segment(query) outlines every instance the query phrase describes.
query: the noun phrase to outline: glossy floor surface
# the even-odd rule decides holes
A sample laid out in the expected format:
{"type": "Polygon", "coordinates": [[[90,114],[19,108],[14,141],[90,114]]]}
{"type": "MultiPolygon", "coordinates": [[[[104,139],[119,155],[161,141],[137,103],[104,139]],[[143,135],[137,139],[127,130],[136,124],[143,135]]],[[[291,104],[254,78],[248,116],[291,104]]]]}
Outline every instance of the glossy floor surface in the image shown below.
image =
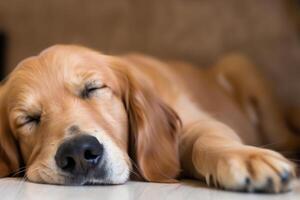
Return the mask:
{"type": "Polygon", "coordinates": [[[161,184],[153,183],[129,182],[123,185],[113,186],[64,186],[46,185],[24,182],[19,179],[8,178],[6,179],[0,179],[0,199],[3,200],[95,200],[164,200],[195,200],[193,199],[202,200],[236,200],[240,199],[245,200],[300,200],[300,181],[293,183],[293,191],[283,194],[272,195],[260,194],[250,194],[221,191],[206,187],[196,182],[190,181],[185,181],[180,184],[161,184]]]}

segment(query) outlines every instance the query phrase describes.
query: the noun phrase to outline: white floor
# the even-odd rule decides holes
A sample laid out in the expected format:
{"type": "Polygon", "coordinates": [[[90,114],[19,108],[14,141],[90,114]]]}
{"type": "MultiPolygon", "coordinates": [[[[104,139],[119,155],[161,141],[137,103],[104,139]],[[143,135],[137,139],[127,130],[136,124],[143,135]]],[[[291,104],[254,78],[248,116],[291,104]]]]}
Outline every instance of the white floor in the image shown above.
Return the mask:
{"type": "Polygon", "coordinates": [[[95,199],[100,200],[174,200],[191,200],[195,199],[204,200],[235,200],[239,199],[246,200],[300,200],[300,181],[294,184],[294,188],[293,191],[288,193],[275,195],[255,194],[250,194],[240,193],[221,191],[206,187],[196,182],[190,181],[184,181],[184,183],[178,184],[163,184],[134,182],[128,182],[127,184],[115,186],[60,186],[36,184],[22,181],[19,179],[8,178],[4,179],[0,179],[0,199],[3,200],[91,200],[95,199]]]}

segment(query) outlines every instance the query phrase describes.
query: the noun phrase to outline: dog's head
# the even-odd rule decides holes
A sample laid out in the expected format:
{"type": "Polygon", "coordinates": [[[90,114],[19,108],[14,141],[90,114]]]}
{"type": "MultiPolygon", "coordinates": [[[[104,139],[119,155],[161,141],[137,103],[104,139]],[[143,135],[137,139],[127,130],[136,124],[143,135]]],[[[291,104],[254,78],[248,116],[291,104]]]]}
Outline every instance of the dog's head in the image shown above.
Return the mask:
{"type": "Polygon", "coordinates": [[[144,180],[161,182],[172,181],[178,175],[179,171],[177,136],[180,121],[174,111],[162,102],[148,84],[144,83],[127,62],[116,57],[106,56],[84,47],[57,45],[49,48],[37,56],[31,57],[20,63],[0,88],[0,177],[8,176],[18,172],[24,164],[26,175],[29,180],[36,182],[59,184],[87,184],[92,183],[115,184],[123,183],[128,179],[131,172],[136,171],[144,180]]]}

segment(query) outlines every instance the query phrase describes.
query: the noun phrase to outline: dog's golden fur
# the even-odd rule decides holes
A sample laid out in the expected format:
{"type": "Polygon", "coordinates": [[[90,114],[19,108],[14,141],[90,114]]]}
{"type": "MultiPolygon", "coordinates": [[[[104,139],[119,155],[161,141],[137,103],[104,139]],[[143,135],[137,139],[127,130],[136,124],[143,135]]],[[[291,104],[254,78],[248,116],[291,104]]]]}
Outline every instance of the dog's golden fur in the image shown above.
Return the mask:
{"type": "MultiPolygon", "coordinates": [[[[208,184],[213,184],[226,189],[252,191],[277,192],[288,190],[290,183],[294,176],[294,165],[277,152],[257,147],[264,144],[271,144],[279,150],[296,150],[300,145],[300,140],[289,132],[280,111],[264,79],[250,62],[242,56],[232,55],[223,58],[213,68],[201,69],[184,62],[163,62],[147,56],[134,54],[119,56],[107,56],[83,47],[68,45],[58,45],[47,49],[37,56],[29,58],[21,62],[1,87],[0,92],[1,115],[0,130],[0,177],[8,176],[19,170],[22,159],[26,168],[26,176],[32,181],[48,183],[65,184],[64,177],[56,167],[53,158],[58,147],[66,138],[72,137],[67,130],[71,125],[75,124],[86,133],[92,133],[105,143],[109,143],[116,153],[110,156],[122,161],[120,165],[147,181],[160,182],[174,182],[182,175],[200,179],[205,178],[208,184]],[[102,86],[92,99],[82,99],[79,94],[84,82],[91,80],[100,82],[102,86]],[[41,116],[39,124],[33,124],[27,117],[41,116]]],[[[120,179],[112,178],[108,183],[123,183],[129,178],[125,172],[120,179]]]]}

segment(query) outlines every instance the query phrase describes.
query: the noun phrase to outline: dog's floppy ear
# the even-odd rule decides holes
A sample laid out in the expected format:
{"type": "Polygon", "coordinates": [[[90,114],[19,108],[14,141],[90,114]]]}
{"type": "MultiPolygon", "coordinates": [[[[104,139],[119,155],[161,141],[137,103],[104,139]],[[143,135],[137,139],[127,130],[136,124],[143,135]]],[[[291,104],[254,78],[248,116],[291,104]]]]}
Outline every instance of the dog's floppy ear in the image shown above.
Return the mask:
{"type": "MultiPolygon", "coordinates": [[[[164,103],[150,86],[141,78],[128,69],[128,63],[121,63],[117,61],[118,80],[122,89],[123,100],[128,113],[130,142],[129,149],[132,158],[136,163],[136,167],[140,174],[145,180],[155,182],[174,182],[180,171],[180,165],[178,151],[178,132],[181,126],[181,122],[175,111],[164,103]]],[[[115,60],[114,66],[116,66],[116,62],[115,60]]]]}
{"type": "Polygon", "coordinates": [[[11,132],[8,120],[7,111],[7,107],[5,104],[4,86],[0,86],[0,177],[4,177],[16,172],[19,168],[20,163],[19,160],[19,155],[18,150],[15,139],[14,138],[11,132]]]}

